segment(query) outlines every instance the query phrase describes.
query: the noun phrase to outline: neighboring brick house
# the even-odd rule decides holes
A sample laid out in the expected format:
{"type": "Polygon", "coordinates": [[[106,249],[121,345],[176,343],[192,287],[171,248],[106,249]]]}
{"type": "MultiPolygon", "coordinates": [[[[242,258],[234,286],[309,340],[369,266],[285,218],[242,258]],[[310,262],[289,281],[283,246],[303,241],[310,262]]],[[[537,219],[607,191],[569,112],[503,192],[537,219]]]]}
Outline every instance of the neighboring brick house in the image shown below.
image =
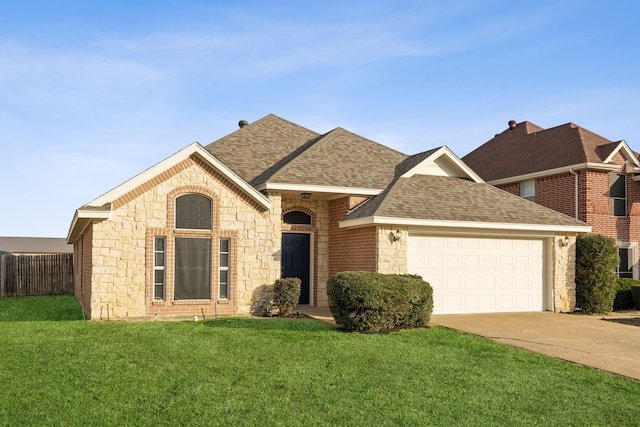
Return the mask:
{"type": "Polygon", "coordinates": [[[200,317],[247,313],[264,298],[264,289],[280,277],[301,277],[302,283],[301,305],[328,306],[327,280],[338,271],[363,270],[385,273],[419,273],[434,286],[435,313],[514,311],[570,311],[575,305],[575,234],[591,230],[587,224],[484,184],[480,178],[446,147],[409,156],[339,128],[322,135],[270,114],[251,124],[241,120],[240,129],[204,147],[196,142],[76,210],[66,241],[74,245],[76,296],[90,319],[138,319],[200,317]]]}
{"type": "Polygon", "coordinates": [[[617,272],[619,277],[638,278],[638,244],[640,238],[640,165],[637,154],[633,152],[625,141],[612,141],[571,123],[548,129],[544,129],[529,122],[509,121],[509,128],[464,157],[463,161],[471,167],[488,183],[507,191],[590,224],[593,232],[614,238],[618,242],[620,262],[617,272]]]}

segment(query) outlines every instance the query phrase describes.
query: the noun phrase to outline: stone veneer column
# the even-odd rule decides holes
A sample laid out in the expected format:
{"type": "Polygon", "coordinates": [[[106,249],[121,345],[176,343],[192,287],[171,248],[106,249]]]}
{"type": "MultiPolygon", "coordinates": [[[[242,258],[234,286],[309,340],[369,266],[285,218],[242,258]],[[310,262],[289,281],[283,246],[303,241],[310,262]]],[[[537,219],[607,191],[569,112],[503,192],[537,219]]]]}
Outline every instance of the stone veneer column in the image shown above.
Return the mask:
{"type": "Polygon", "coordinates": [[[376,272],[386,274],[407,274],[407,245],[408,231],[407,227],[381,226],[377,226],[377,261],[376,272]],[[400,240],[394,241],[394,236],[398,230],[401,234],[400,240]]]}
{"type": "Polygon", "coordinates": [[[553,239],[552,246],[552,277],[554,312],[567,312],[571,311],[575,308],[576,300],[575,269],[576,255],[576,235],[556,235],[553,239]],[[565,246],[560,243],[565,237],[569,237],[569,244],[565,246]]]}

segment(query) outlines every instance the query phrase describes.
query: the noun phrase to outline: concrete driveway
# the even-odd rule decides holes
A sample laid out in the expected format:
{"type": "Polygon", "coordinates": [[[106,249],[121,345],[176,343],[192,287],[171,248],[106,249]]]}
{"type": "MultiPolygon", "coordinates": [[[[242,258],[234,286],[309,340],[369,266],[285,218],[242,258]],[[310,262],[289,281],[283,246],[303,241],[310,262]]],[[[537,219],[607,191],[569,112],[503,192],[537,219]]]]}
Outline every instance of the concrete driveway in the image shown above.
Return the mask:
{"type": "MultiPolygon", "coordinates": [[[[640,381],[640,327],[605,321],[602,316],[592,316],[572,314],[562,314],[547,312],[530,313],[485,314],[471,315],[433,315],[431,321],[431,325],[438,325],[485,337],[495,341],[610,372],[635,379],[640,381]]],[[[608,318],[623,318],[623,315],[608,316],[608,318]]]]}

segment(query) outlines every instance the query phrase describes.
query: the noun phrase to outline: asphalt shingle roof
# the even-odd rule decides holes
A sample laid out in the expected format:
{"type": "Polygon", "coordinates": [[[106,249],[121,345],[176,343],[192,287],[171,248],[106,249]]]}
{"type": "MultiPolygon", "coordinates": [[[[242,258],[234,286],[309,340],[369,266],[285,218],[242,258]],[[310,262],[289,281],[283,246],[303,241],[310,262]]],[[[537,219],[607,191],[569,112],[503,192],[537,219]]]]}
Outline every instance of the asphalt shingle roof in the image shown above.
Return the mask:
{"type": "Polygon", "coordinates": [[[381,189],[385,188],[394,177],[396,165],[408,157],[406,155],[340,128],[336,128],[319,138],[310,146],[286,164],[269,178],[269,182],[288,183],[302,183],[312,185],[381,189]]]}
{"type": "Polygon", "coordinates": [[[271,114],[230,134],[210,144],[205,148],[251,185],[257,186],[263,183],[298,184],[377,189],[385,188],[394,176],[396,165],[407,157],[406,155],[340,128],[321,135],[271,114]]]}
{"type": "Polygon", "coordinates": [[[507,129],[461,159],[486,181],[492,181],[587,162],[602,163],[618,144],[572,123],[566,124],[545,130],[529,122],[521,122],[513,129],[507,129]]]}
{"type": "Polygon", "coordinates": [[[320,134],[271,114],[242,128],[206,146],[207,150],[247,182],[255,186],[265,181],[273,171],[276,171],[312,143],[320,134]]]}
{"type": "Polygon", "coordinates": [[[490,185],[452,177],[424,175],[415,175],[410,178],[400,178],[393,182],[383,193],[370,199],[350,212],[343,220],[350,220],[374,216],[399,218],[452,221],[461,221],[518,224],[585,226],[583,222],[506,192],[490,185]]]}

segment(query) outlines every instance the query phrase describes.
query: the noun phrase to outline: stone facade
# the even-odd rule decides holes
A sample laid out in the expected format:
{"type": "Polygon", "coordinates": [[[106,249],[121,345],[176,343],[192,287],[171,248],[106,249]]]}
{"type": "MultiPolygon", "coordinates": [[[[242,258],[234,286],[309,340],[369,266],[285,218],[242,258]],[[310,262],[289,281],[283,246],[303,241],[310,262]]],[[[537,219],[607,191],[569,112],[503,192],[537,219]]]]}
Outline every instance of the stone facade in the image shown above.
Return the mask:
{"type": "Polygon", "coordinates": [[[93,319],[120,319],[210,316],[249,312],[254,291],[264,285],[271,285],[280,275],[280,256],[279,251],[281,236],[280,218],[281,214],[280,197],[273,197],[271,211],[260,208],[227,180],[194,156],[182,162],[161,175],[135,189],[112,203],[112,214],[110,219],[94,223],[91,238],[85,234],[79,241],[91,240],[91,247],[83,250],[90,253],[90,302],[83,295],[82,282],[76,284],[76,291],[87,315],[93,319]],[[177,236],[212,238],[212,296],[211,300],[175,301],[172,296],[173,260],[173,239],[177,236]],[[200,193],[213,200],[213,230],[197,231],[176,229],[174,224],[174,198],[187,193],[200,193]],[[162,301],[153,301],[152,296],[153,236],[167,236],[166,271],[166,298],[162,301]],[[231,290],[229,299],[221,300],[217,298],[218,266],[218,238],[231,238],[231,290]]]}
{"type": "Polygon", "coordinates": [[[556,235],[551,244],[551,256],[552,270],[551,275],[553,294],[553,307],[555,312],[569,312],[575,309],[576,300],[575,273],[576,234],[571,235],[556,235]],[[568,237],[568,244],[565,244],[565,237],[568,237]]]}

